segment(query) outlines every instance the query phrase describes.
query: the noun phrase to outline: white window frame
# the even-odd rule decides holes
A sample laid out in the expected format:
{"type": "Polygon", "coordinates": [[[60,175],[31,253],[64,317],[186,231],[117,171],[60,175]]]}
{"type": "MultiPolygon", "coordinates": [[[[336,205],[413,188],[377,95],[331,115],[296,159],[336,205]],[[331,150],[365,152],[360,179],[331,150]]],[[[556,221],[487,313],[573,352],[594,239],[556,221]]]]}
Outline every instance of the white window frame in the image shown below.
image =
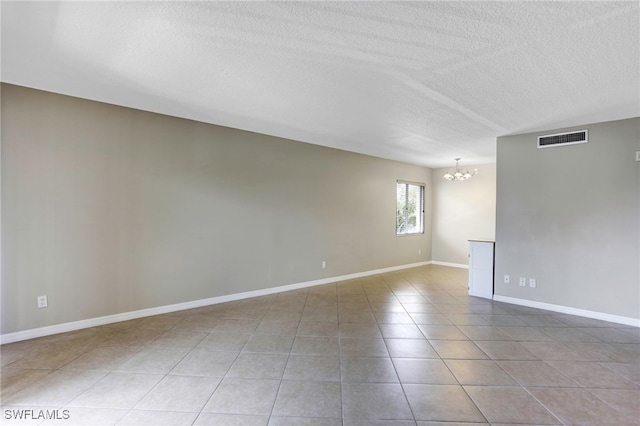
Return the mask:
{"type": "Polygon", "coordinates": [[[404,220],[405,226],[404,230],[400,230],[399,215],[399,207],[398,200],[396,197],[396,236],[407,236],[424,235],[425,213],[425,183],[407,181],[401,180],[397,180],[396,185],[396,195],[397,197],[399,186],[402,185],[405,187],[405,201],[403,209],[404,213],[404,220]],[[418,231],[410,232],[406,224],[408,223],[409,215],[409,196],[410,186],[416,186],[420,188],[419,203],[418,209],[419,213],[417,216],[418,222],[418,231]]]}

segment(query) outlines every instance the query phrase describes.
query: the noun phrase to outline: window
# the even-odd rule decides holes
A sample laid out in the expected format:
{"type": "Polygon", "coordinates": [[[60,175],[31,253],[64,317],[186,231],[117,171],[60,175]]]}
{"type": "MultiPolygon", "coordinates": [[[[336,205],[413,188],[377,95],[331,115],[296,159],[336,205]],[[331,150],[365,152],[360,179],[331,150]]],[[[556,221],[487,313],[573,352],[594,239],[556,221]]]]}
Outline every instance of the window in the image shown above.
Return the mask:
{"type": "Polygon", "coordinates": [[[396,223],[396,235],[424,234],[424,196],[425,188],[424,184],[397,181],[397,200],[396,223]]]}

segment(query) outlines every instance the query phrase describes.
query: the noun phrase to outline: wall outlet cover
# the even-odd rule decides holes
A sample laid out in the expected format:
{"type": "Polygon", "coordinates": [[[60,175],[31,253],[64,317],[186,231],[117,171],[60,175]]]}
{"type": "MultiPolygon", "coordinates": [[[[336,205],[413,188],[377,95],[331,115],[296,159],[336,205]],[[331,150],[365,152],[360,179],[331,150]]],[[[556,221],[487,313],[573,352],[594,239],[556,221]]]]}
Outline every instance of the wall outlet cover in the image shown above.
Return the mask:
{"type": "Polygon", "coordinates": [[[37,306],[40,310],[40,308],[46,308],[48,305],[47,295],[42,295],[37,297],[37,306]]]}

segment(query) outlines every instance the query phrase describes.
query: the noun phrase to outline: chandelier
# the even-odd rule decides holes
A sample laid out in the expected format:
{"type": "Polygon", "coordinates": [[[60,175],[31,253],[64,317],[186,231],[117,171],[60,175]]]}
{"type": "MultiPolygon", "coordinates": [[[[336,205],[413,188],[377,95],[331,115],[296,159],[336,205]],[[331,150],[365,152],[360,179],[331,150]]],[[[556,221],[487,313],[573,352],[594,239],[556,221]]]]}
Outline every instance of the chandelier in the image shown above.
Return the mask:
{"type": "Polygon", "coordinates": [[[473,173],[469,172],[467,169],[463,169],[459,168],[458,161],[459,163],[460,158],[455,158],[456,163],[455,170],[449,169],[442,178],[449,181],[463,181],[468,179],[477,174],[477,169],[474,170],[473,173]]]}

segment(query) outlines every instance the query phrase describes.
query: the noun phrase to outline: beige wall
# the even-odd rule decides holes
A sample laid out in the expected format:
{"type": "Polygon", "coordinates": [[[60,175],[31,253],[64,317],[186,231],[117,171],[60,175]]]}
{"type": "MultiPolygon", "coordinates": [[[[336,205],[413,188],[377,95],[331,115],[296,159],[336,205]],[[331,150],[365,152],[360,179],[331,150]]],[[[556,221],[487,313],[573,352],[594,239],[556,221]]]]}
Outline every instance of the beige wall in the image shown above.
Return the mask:
{"type": "Polygon", "coordinates": [[[469,170],[478,169],[478,174],[469,180],[461,182],[446,181],[441,177],[447,172],[447,168],[433,170],[432,179],[433,183],[432,256],[434,261],[463,265],[468,265],[468,240],[482,238],[495,239],[496,183],[496,164],[485,164],[483,165],[462,165],[469,170]]]}
{"type": "Polygon", "coordinates": [[[640,150],[640,118],[624,120],[498,138],[497,153],[497,209],[495,291],[498,295],[636,319],[640,318],[640,164],[635,161],[635,152],[640,150]],[[538,149],[536,136],[587,128],[589,132],[589,143],[538,149]],[[518,277],[536,278],[537,288],[518,286],[518,277]],[[511,284],[505,284],[502,277],[510,274],[511,284]]]}
{"type": "MultiPolygon", "coordinates": [[[[2,334],[90,318],[431,260],[431,230],[428,222],[423,237],[395,237],[395,187],[397,179],[424,182],[431,194],[430,169],[253,133],[2,84],[2,334]],[[36,296],[48,294],[49,308],[37,310],[36,296]],[[327,260],[327,269],[321,269],[321,260],[327,260]]],[[[432,215],[427,197],[427,216],[432,215]]]]}

